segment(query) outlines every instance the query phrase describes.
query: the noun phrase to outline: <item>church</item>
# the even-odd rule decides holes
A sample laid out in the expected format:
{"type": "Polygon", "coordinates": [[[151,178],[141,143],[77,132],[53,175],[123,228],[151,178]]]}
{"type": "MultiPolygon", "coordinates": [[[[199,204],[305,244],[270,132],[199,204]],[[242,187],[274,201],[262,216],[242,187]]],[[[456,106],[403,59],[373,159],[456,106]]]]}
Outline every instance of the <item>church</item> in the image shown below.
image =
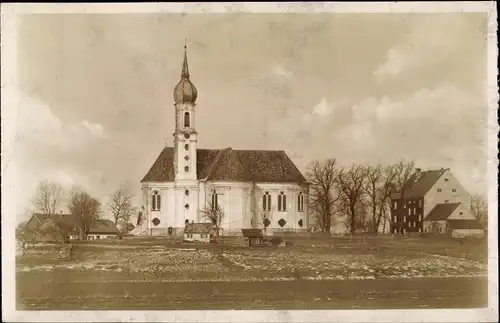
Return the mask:
{"type": "Polygon", "coordinates": [[[308,184],[304,176],[284,151],[264,150],[238,150],[230,147],[223,149],[210,149],[198,148],[198,134],[196,130],[196,101],[199,93],[191,80],[188,66],[187,51],[185,46],[181,77],[173,92],[175,119],[173,147],[165,146],[141,182],[142,190],[142,208],[141,233],[148,235],[181,235],[187,223],[211,222],[207,215],[207,210],[219,209],[223,215],[220,222],[221,235],[241,235],[241,229],[254,228],[263,228],[266,222],[268,234],[277,231],[296,231],[307,230],[309,222],[308,213],[308,184]]]}

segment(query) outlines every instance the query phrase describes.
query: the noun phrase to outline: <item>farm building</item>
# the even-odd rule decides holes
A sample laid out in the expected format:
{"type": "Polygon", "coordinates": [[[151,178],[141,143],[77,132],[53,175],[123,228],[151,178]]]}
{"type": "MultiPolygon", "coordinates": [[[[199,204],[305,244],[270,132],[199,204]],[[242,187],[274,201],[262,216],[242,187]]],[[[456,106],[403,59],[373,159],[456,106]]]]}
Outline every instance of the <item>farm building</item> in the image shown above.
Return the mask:
{"type": "Polygon", "coordinates": [[[304,176],[285,152],[278,150],[240,150],[229,147],[224,149],[202,149],[198,148],[199,134],[196,128],[196,113],[198,109],[196,102],[198,92],[191,80],[185,50],[180,82],[175,87],[173,93],[175,122],[173,147],[165,146],[141,181],[144,218],[140,229],[135,230],[133,234],[163,235],[182,234],[185,222],[203,222],[203,209],[215,207],[225,212],[221,225],[226,235],[240,235],[243,228],[261,227],[255,215],[263,212],[270,213],[268,231],[281,231],[280,219],[286,219],[286,224],[283,229],[306,231],[308,227],[308,184],[304,176]]]}
{"type": "MultiPolygon", "coordinates": [[[[70,214],[51,214],[49,215],[34,213],[26,225],[24,231],[26,233],[32,235],[32,239],[40,241],[61,241],[82,239],[83,234],[80,228],[78,218],[70,214]]],[[[87,238],[89,240],[95,240],[115,238],[119,238],[119,231],[112,221],[105,219],[100,219],[92,223],[87,238]]]]}
{"type": "Polygon", "coordinates": [[[210,223],[186,223],[184,231],[184,241],[191,242],[200,242],[209,243],[211,238],[214,233],[213,225],[210,223]]]}
{"type": "Polygon", "coordinates": [[[445,234],[475,236],[480,236],[484,235],[484,230],[477,220],[472,214],[470,209],[471,201],[471,196],[448,169],[422,171],[420,168],[410,177],[403,187],[402,191],[393,195],[391,201],[391,217],[392,222],[391,233],[424,233],[445,234]]]}

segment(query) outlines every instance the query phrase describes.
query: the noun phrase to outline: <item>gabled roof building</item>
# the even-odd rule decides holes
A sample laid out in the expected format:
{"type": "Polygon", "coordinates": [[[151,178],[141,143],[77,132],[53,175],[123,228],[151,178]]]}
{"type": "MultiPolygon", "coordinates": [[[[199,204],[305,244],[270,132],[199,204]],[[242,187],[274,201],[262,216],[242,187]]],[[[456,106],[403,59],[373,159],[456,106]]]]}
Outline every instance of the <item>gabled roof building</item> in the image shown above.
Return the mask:
{"type": "Polygon", "coordinates": [[[454,176],[449,169],[441,169],[424,171],[417,169],[400,191],[393,195],[391,201],[391,233],[400,233],[415,232],[422,233],[436,233],[441,234],[457,232],[477,233],[483,229],[470,211],[471,203],[471,196],[454,176]]]}
{"type": "Polygon", "coordinates": [[[175,123],[173,147],[164,147],[141,181],[142,189],[143,214],[140,229],[135,230],[147,235],[171,235],[182,234],[186,224],[194,222],[198,223],[211,222],[204,216],[206,208],[219,208],[224,215],[220,226],[225,234],[241,234],[241,229],[250,228],[261,225],[261,213],[266,212],[271,221],[269,230],[282,229],[278,224],[280,219],[286,220],[286,230],[305,230],[308,224],[307,207],[308,185],[303,175],[284,151],[266,150],[240,150],[229,147],[224,149],[204,149],[198,147],[198,133],[196,129],[196,117],[198,91],[191,80],[185,48],[181,79],[174,89],[173,94],[175,123]]]}

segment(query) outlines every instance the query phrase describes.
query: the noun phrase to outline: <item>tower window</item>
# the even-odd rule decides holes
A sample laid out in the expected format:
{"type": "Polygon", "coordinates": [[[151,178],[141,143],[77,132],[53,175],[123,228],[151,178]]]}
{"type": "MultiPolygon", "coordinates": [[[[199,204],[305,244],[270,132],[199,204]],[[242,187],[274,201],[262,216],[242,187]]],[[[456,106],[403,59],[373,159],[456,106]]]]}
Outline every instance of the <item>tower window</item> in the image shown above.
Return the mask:
{"type": "Polygon", "coordinates": [[[216,191],[214,190],[212,193],[211,200],[211,204],[212,210],[214,210],[218,208],[218,195],[216,191]]]}
{"type": "Polygon", "coordinates": [[[185,190],[185,195],[188,196],[189,196],[190,193],[189,190],[185,190]]]}
{"type": "Polygon", "coordinates": [[[186,210],[187,209],[189,209],[189,205],[187,202],[185,205],[186,210]]]}
{"type": "Polygon", "coordinates": [[[265,211],[270,211],[271,209],[271,196],[268,191],[263,196],[263,200],[262,204],[264,212],[265,211]]]}
{"type": "Polygon", "coordinates": [[[280,194],[278,196],[278,211],[286,211],[286,194],[285,196],[284,192],[280,192],[280,194]]]}
{"type": "Polygon", "coordinates": [[[301,191],[298,196],[298,210],[299,212],[303,212],[304,210],[304,195],[301,191]]]}
{"type": "Polygon", "coordinates": [[[184,127],[190,127],[190,117],[189,112],[185,112],[184,115],[184,127]]]}
{"type": "Polygon", "coordinates": [[[187,152],[189,149],[189,145],[187,144],[185,144],[184,147],[187,152]]]}
{"type": "Polygon", "coordinates": [[[161,208],[161,197],[158,191],[156,190],[154,190],[152,196],[152,210],[160,210],[161,208]]]}
{"type": "Polygon", "coordinates": [[[189,172],[189,166],[185,166],[184,168],[185,172],[189,172]]]}

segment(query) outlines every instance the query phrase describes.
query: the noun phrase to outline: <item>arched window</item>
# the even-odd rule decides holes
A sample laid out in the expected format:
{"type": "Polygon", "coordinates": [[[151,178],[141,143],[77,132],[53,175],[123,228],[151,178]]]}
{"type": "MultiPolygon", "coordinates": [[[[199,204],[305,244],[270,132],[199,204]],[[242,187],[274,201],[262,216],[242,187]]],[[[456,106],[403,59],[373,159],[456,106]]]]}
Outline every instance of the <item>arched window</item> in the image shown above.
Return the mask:
{"type": "Polygon", "coordinates": [[[285,196],[284,192],[280,192],[280,194],[278,196],[278,211],[286,211],[286,194],[285,196]]]}
{"type": "Polygon", "coordinates": [[[264,211],[270,211],[271,209],[271,196],[268,191],[263,196],[262,206],[264,211]]]}
{"type": "Polygon", "coordinates": [[[189,145],[187,144],[186,143],[184,147],[187,152],[189,149],[189,145]]]}
{"type": "Polygon", "coordinates": [[[185,172],[189,172],[189,166],[185,166],[184,168],[185,172]]]}
{"type": "Polygon", "coordinates": [[[304,210],[304,195],[301,191],[298,196],[297,202],[298,210],[299,212],[303,212],[304,210]]]}
{"type": "Polygon", "coordinates": [[[217,209],[218,207],[218,195],[216,191],[215,190],[212,192],[211,199],[211,206],[213,210],[217,209]]]}
{"type": "Polygon", "coordinates": [[[185,112],[184,115],[184,127],[190,127],[190,117],[189,112],[185,112]]]}
{"type": "Polygon", "coordinates": [[[161,197],[158,191],[156,190],[154,190],[152,196],[152,210],[160,210],[161,208],[161,197]]]}

